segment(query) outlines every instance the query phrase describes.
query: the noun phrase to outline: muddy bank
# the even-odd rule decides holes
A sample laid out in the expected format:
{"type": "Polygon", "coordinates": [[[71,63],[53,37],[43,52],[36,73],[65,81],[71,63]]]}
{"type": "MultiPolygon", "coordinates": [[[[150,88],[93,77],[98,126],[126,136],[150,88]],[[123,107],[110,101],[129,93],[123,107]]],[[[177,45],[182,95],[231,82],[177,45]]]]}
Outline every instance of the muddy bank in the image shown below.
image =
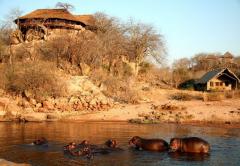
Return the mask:
{"type": "Polygon", "coordinates": [[[0,159],[0,165],[3,166],[31,166],[28,164],[21,164],[15,163],[2,159],[0,159]]]}

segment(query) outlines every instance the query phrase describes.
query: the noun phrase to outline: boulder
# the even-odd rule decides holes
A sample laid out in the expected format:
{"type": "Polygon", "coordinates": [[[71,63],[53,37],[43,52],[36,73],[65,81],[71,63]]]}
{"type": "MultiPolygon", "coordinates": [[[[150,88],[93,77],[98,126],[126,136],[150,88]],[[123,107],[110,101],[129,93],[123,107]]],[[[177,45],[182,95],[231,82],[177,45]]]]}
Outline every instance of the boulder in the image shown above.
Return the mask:
{"type": "Polygon", "coordinates": [[[2,98],[4,97],[0,98],[0,107],[4,107],[4,108],[8,106],[10,102],[11,101],[7,98],[2,98]]]}
{"type": "Polygon", "coordinates": [[[28,114],[24,114],[22,115],[22,119],[23,119],[28,122],[42,122],[47,120],[47,114],[43,113],[26,113],[28,114]]]}
{"type": "Polygon", "coordinates": [[[52,102],[48,101],[43,101],[42,105],[43,103],[43,108],[50,110],[53,110],[54,108],[54,104],[52,102]]]}
{"type": "Polygon", "coordinates": [[[61,116],[55,113],[50,113],[48,114],[47,115],[47,121],[58,121],[61,117],[61,116]]]}
{"type": "Polygon", "coordinates": [[[25,108],[29,108],[30,106],[30,104],[27,100],[23,99],[22,102],[22,106],[25,108]]]}
{"type": "Polygon", "coordinates": [[[36,106],[36,108],[41,108],[42,107],[42,103],[38,103],[34,106],[36,106]]]}
{"type": "Polygon", "coordinates": [[[29,101],[30,104],[35,105],[37,104],[37,101],[34,99],[30,98],[29,101]]]}
{"type": "Polygon", "coordinates": [[[25,90],[23,94],[23,96],[27,98],[28,100],[32,95],[33,94],[29,91],[25,90]]]}
{"type": "Polygon", "coordinates": [[[76,97],[71,97],[69,101],[70,104],[77,104],[80,100],[76,97]]]}
{"type": "Polygon", "coordinates": [[[47,112],[48,110],[44,108],[36,108],[36,111],[39,112],[47,112]]]}
{"type": "Polygon", "coordinates": [[[12,121],[13,117],[14,116],[10,113],[12,112],[4,111],[0,111],[0,122],[7,122],[12,121]]]}

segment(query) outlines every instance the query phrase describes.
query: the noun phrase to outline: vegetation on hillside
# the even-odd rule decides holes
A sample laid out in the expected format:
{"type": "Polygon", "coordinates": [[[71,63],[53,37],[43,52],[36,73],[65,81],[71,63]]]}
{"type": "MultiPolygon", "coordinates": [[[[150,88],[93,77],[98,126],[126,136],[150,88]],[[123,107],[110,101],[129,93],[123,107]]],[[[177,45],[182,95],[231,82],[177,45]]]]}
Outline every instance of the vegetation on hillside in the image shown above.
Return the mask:
{"type": "MultiPolygon", "coordinates": [[[[10,45],[9,38],[15,27],[3,23],[0,30],[0,50],[1,74],[1,87],[7,91],[16,93],[21,95],[24,91],[28,90],[35,94],[41,91],[48,95],[53,96],[60,95],[60,89],[62,89],[62,85],[53,84],[60,81],[56,74],[60,71],[65,74],[78,75],[87,75],[97,84],[106,86],[105,94],[119,101],[135,103],[134,99],[137,95],[128,80],[134,80],[138,77],[139,73],[147,75],[150,68],[146,66],[146,58],[150,57],[158,63],[162,65],[165,58],[165,48],[163,36],[156,32],[152,26],[132,21],[124,23],[115,18],[102,13],[95,13],[95,27],[92,31],[86,30],[85,32],[74,34],[73,33],[59,34],[48,40],[41,42],[37,42],[23,43],[16,46],[10,45]],[[55,89],[50,89],[52,85],[55,89]],[[55,91],[59,88],[59,92],[55,91]]],[[[62,4],[58,4],[58,7],[69,7],[62,4]]]]}
{"type": "MultiPolygon", "coordinates": [[[[23,43],[13,48],[10,44],[10,35],[16,27],[9,23],[13,21],[20,14],[20,10],[13,10],[9,15],[7,21],[1,23],[0,30],[0,75],[1,79],[0,84],[1,88],[9,92],[20,95],[27,90],[36,95],[43,94],[49,96],[59,96],[63,95],[62,90],[64,85],[55,83],[60,81],[58,74],[60,71],[65,74],[78,75],[87,75],[94,83],[100,87],[105,87],[103,91],[108,96],[113,98],[118,101],[135,103],[139,94],[134,88],[134,81],[141,81],[157,87],[165,88],[171,86],[178,87],[184,82],[199,78],[207,71],[215,68],[224,67],[228,67],[240,77],[240,57],[234,57],[234,61],[230,63],[218,60],[221,54],[202,53],[189,58],[180,59],[174,62],[172,67],[167,67],[166,62],[166,50],[163,36],[156,31],[151,25],[136,22],[132,20],[126,23],[103,13],[97,13],[94,15],[95,19],[95,28],[76,35],[71,34],[57,35],[53,38],[36,44],[32,43],[23,43]]],[[[58,3],[56,7],[68,9],[74,8],[71,4],[58,3]]],[[[190,89],[194,87],[186,87],[190,89]]]]}
{"type": "Polygon", "coordinates": [[[186,82],[190,86],[186,86],[186,83],[184,89],[185,88],[190,89],[194,88],[190,85],[193,85],[194,79],[199,79],[202,75],[211,70],[219,68],[228,68],[232,71],[238,76],[240,77],[240,56],[229,58],[231,59],[225,58],[220,54],[218,53],[199,53],[190,58],[183,58],[175,61],[173,65],[173,84],[177,87],[182,87],[182,83],[186,82]]]}

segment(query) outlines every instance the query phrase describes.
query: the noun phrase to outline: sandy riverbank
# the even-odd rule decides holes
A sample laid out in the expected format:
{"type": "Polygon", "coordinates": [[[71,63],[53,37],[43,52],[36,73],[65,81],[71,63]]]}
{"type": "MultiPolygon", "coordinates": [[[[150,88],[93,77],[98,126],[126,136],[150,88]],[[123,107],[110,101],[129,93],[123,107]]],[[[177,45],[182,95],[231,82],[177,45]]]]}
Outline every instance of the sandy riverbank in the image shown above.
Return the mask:
{"type": "MultiPolygon", "coordinates": [[[[168,90],[154,90],[141,95],[145,96],[145,100],[137,104],[116,104],[111,108],[104,111],[93,111],[89,110],[81,111],[56,111],[52,110],[48,112],[24,111],[21,110],[4,112],[5,111],[0,111],[0,121],[12,121],[13,118],[20,117],[24,120],[31,122],[60,121],[127,121],[132,120],[132,122],[143,123],[180,123],[184,124],[205,125],[223,125],[236,127],[240,127],[240,99],[230,99],[215,101],[205,101],[198,99],[193,99],[186,101],[170,99],[169,95],[184,91],[168,90]]],[[[184,92],[193,95],[201,95],[200,92],[186,91],[184,92]]]]}
{"type": "Polygon", "coordinates": [[[131,119],[143,119],[145,118],[151,120],[155,115],[159,117],[159,122],[178,123],[195,124],[215,124],[240,125],[240,100],[229,100],[214,102],[192,101],[178,102],[180,101],[165,100],[167,101],[154,102],[135,105],[121,105],[108,111],[83,114],[80,116],[68,116],[67,120],[72,119],[70,120],[85,121],[128,121],[131,119]],[[164,104],[169,104],[180,107],[182,109],[170,110],[164,110],[158,109],[156,110],[152,107],[157,106],[166,105],[164,104]]]}

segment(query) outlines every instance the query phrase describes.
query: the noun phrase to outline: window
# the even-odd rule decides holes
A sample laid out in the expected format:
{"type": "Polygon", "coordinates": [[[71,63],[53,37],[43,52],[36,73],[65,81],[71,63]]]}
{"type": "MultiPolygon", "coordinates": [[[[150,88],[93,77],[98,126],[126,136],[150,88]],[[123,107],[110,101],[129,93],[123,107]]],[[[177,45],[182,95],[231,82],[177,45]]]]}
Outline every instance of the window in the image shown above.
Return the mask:
{"type": "Polygon", "coordinates": [[[213,87],[214,85],[214,83],[212,82],[210,82],[210,86],[213,87]]]}
{"type": "Polygon", "coordinates": [[[223,86],[223,82],[220,82],[220,86],[223,86]]]}
{"type": "Polygon", "coordinates": [[[221,84],[218,82],[216,82],[215,85],[218,86],[221,84]]]}

